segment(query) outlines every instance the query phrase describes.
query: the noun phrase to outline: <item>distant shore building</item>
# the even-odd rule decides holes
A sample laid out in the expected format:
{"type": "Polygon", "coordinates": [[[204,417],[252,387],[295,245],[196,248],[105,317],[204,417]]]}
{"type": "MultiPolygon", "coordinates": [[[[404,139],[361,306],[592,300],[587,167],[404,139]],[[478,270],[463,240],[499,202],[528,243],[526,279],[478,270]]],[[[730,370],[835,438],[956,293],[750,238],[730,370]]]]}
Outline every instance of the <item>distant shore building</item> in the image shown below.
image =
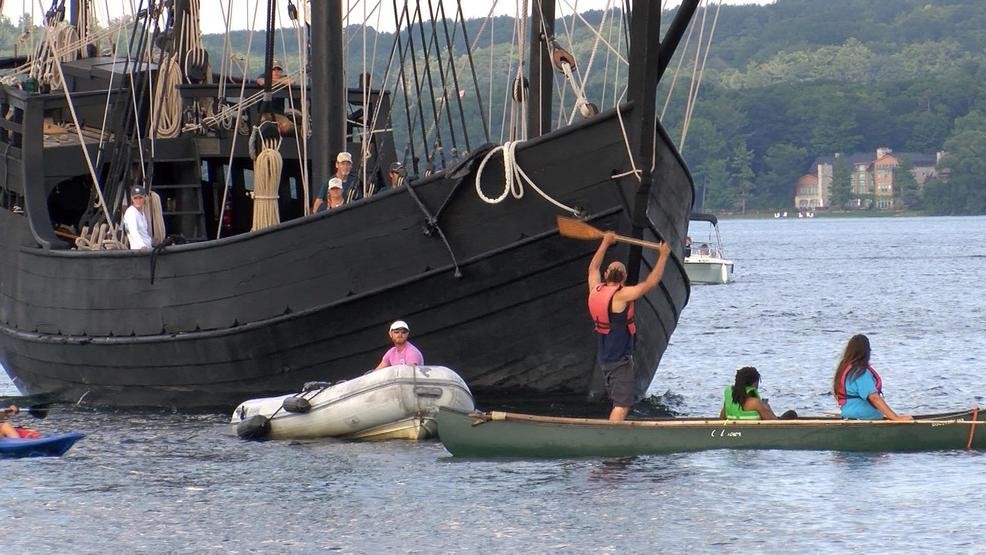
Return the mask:
{"type": "Polygon", "coordinates": [[[904,153],[894,154],[890,148],[880,146],[875,152],[851,154],[847,156],[839,154],[816,158],[805,175],[801,176],[795,184],[794,205],[796,209],[805,210],[830,207],[833,170],[836,160],[842,158],[850,169],[851,208],[873,208],[887,210],[895,208],[895,176],[901,159],[908,158],[913,166],[911,171],[920,189],[931,178],[938,175],[937,166],[944,152],[932,154],[918,153],[904,153]]]}

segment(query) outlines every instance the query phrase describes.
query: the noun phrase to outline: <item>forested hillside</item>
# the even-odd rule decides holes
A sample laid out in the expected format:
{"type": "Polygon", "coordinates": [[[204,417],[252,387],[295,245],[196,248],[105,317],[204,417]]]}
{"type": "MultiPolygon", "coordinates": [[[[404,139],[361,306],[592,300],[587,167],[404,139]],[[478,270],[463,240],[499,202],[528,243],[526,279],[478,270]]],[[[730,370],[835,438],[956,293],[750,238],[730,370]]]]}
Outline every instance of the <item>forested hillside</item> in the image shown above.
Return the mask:
{"type": "MultiPolygon", "coordinates": [[[[747,208],[772,210],[792,207],[794,183],[816,157],[889,147],[898,152],[947,152],[946,163],[951,171],[949,184],[933,183],[910,205],[936,213],[986,213],[986,13],[981,0],[781,0],[767,6],[723,6],[683,151],[698,185],[706,186],[706,209],[737,210],[744,202],[747,208]]],[[[473,98],[477,89],[483,96],[486,109],[495,107],[490,129],[494,141],[501,140],[501,110],[516,58],[511,47],[513,18],[499,17],[490,22],[470,19],[465,26],[471,41],[478,42],[473,54],[478,86],[459,84],[471,93],[465,96],[470,135],[482,136],[481,113],[473,98]]],[[[386,71],[394,35],[350,26],[347,67],[351,86],[365,66],[378,75],[386,71]],[[364,40],[370,51],[364,59],[364,40]]],[[[586,91],[589,100],[605,108],[611,106],[620,87],[609,84],[619,64],[601,48],[596,53],[586,91]]],[[[555,24],[558,43],[572,51],[583,70],[590,60],[596,37],[583,22],[569,18],[555,24]]],[[[664,121],[672,137],[680,137],[690,70],[681,73],[664,121]]],[[[606,17],[602,35],[616,44],[622,40],[621,14],[594,11],[582,15],[593,26],[606,17]]],[[[275,39],[277,54],[289,72],[297,68],[297,40],[293,30],[287,29],[275,39]]],[[[248,73],[261,73],[262,35],[254,33],[248,73]]],[[[222,56],[226,35],[204,37],[215,68],[222,56]]],[[[233,51],[242,56],[248,51],[248,32],[236,31],[228,35],[233,51]]],[[[0,43],[8,53],[19,31],[8,23],[0,27],[0,43]]],[[[467,68],[463,36],[457,31],[454,47],[458,65],[467,68]]],[[[430,26],[414,29],[415,40],[430,36],[430,26]]],[[[672,79],[676,59],[661,85],[665,91],[672,79]]],[[[695,40],[683,55],[691,61],[695,40]]]]}
{"type": "Polygon", "coordinates": [[[945,163],[952,169],[950,185],[932,184],[926,192],[923,207],[934,213],[986,213],[986,11],[980,2],[969,0],[780,0],[776,5],[723,8],[707,78],[684,151],[698,183],[707,183],[709,208],[732,209],[743,189],[742,176],[748,159],[753,172],[751,204],[766,209],[791,206],[791,184],[816,156],[874,150],[881,145],[900,151],[932,153],[943,149],[949,153],[945,163]]]}

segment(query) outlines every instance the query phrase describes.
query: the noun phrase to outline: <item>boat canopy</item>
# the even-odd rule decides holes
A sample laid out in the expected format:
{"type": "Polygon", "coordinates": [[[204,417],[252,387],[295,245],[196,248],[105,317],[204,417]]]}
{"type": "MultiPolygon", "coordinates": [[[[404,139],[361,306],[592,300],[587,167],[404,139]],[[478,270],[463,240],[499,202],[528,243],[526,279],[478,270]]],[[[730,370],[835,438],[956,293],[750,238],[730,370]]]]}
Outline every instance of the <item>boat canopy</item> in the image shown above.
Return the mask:
{"type": "Polygon", "coordinates": [[[717,225],[717,217],[714,215],[706,213],[692,212],[689,217],[690,221],[704,221],[712,223],[713,225],[717,225]]]}

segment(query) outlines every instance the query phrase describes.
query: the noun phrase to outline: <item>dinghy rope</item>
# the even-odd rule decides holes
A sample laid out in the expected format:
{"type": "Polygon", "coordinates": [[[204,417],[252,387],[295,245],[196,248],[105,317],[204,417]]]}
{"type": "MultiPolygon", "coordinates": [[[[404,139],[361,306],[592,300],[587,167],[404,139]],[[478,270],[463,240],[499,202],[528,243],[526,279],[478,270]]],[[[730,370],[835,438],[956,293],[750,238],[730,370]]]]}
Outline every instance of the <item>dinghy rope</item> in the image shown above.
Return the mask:
{"type": "Polygon", "coordinates": [[[969,434],[966,446],[966,450],[971,450],[977,423],[977,419],[979,408],[977,405],[972,412],[972,419],[970,425],[969,434]]]}

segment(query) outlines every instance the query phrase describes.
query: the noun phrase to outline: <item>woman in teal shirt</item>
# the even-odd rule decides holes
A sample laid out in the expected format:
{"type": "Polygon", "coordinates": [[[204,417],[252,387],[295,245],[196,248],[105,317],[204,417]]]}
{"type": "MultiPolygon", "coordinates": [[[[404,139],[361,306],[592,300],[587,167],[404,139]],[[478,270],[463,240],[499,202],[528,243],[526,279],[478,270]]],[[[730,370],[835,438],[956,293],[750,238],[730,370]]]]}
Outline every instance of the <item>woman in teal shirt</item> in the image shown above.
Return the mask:
{"type": "Polygon", "coordinates": [[[885,418],[891,420],[914,420],[911,416],[897,414],[886,403],[882,395],[882,381],[878,373],[870,365],[871,348],[869,340],[865,335],[859,334],[850,338],[836,370],[833,382],[833,390],[843,418],[852,419],[879,420],[885,418]]]}

